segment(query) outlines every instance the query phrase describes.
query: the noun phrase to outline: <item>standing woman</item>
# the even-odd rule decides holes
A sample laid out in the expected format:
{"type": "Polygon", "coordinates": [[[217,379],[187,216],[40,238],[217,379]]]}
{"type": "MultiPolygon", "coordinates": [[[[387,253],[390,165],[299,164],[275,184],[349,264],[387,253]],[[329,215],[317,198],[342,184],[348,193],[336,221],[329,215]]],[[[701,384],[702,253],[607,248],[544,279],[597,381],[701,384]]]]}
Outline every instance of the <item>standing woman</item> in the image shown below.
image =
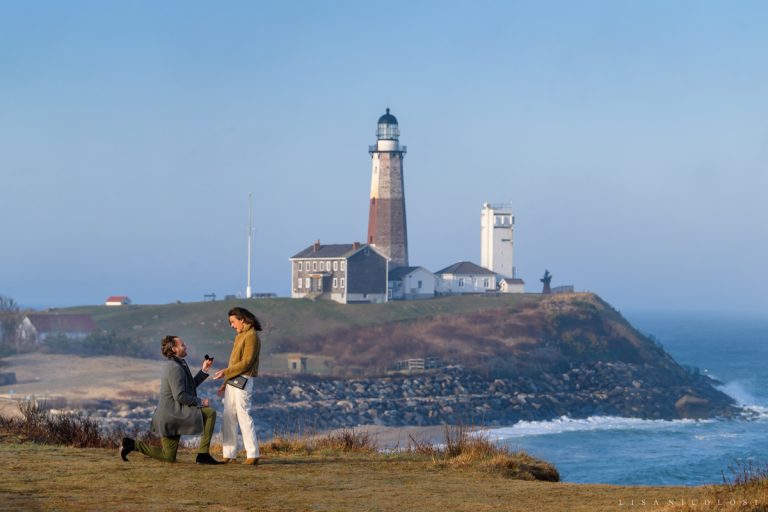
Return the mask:
{"type": "Polygon", "coordinates": [[[214,379],[226,379],[218,391],[219,396],[223,396],[224,408],[222,428],[223,463],[236,463],[238,442],[237,431],[239,425],[247,457],[245,465],[257,465],[259,460],[259,449],[253,422],[249,412],[253,388],[253,382],[258,373],[260,346],[260,340],[256,332],[262,330],[260,323],[251,312],[243,308],[235,307],[229,311],[229,324],[237,332],[227,368],[220,370],[214,375],[214,379]]]}

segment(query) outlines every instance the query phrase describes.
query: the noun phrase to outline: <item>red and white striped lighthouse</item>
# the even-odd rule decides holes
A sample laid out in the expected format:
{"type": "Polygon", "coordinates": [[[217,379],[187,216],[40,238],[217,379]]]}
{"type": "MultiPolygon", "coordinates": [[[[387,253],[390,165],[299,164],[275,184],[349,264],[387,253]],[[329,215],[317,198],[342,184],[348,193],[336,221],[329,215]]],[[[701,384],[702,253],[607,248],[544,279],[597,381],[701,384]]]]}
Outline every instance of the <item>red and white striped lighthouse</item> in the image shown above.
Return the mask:
{"type": "Polygon", "coordinates": [[[372,245],[381,253],[390,259],[390,268],[401,266],[408,266],[408,253],[406,216],[403,171],[403,158],[406,152],[406,147],[399,144],[399,128],[397,120],[387,107],[386,113],[379,118],[377,129],[377,144],[368,147],[372,158],[372,173],[368,231],[367,242],[372,245]]]}

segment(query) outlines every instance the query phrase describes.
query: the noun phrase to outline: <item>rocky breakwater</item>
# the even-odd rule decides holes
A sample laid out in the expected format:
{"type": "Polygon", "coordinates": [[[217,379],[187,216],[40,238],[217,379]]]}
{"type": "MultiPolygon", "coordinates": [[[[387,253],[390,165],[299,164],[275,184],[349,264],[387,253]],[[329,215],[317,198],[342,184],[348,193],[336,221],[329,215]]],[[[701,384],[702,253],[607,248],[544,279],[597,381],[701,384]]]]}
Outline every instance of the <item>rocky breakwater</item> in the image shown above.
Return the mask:
{"type": "MultiPolygon", "coordinates": [[[[390,426],[420,426],[446,424],[459,424],[493,426],[511,425],[521,420],[532,421],[550,420],[561,417],[617,416],[650,419],[732,417],[742,413],[731,398],[714,387],[715,382],[703,375],[666,371],[644,364],[599,361],[574,365],[563,371],[543,371],[534,375],[488,378],[475,371],[456,366],[419,374],[355,379],[322,378],[311,376],[262,376],[257,379],[253,400],[253,416],[262,432],[321,430],[371,424],[390,426]]],[[[89,415],[111,428],[130,432],[148,430],[155,403],[100,401],[81,405],[89,415]]],[[[215,387],[203,385],[200,389],[201,396],[210,398],[221,414],[221,402],[215,395],[215,387]]]]}
{"type": "Polygon", "coordinates": [[[257,382],[254,399],[254,417],[264,430],[326,429],[369,424],[392,426],[451,424],[466,424],[496,426],[513,424],[521,420],[547,420],[565,416],[576,418],[603,415],[656,419],[731,417],[741,412],[730,397],[714,388],[714,381],[705,376],[662,372],[647,365],[618,362],[580,363],[562,372],[543,372],[536,375],[502,378],[487,378],[476,372],[459,367],[450,367],[431,373],[403,376],[347,380],[312,378],[260,377],[257,382]]]}

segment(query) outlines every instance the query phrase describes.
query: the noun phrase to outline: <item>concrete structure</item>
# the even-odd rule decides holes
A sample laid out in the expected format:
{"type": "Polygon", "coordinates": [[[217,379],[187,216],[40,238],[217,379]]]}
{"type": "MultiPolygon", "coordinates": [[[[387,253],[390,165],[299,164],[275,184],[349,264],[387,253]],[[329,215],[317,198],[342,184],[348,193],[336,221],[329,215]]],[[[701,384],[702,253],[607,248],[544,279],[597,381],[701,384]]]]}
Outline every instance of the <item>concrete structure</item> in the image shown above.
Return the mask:
{"type": "Polygon", "coordinates": [[[369,245],[360,243],[322,245],[319,240],[312,245],[290,258],[291,264],[291,298],[327,299],[342,303],[378,303],[387,301],[387,284],[388,262],[386,258],[369,245]]]}
{"type": "Polygon", "coordinates": [[[306,373],[307,369],[307,357],[301,354],[292,353],[287,355],[288,367],[288,371],[291,373],[306,373]]]}
{"type": "Polygon", "coordinates": [[[368,148],[372,161],[372,171],[367,242],[389,259],[391,268],[408,265],[407,223],[406,218],[403,172],[403,158],[406,152],[406,147],[399,144],[399,127],[397,119],[386,108],[386,113],[379,118],[377,130],[377,144],[368,148]]]}
{"type": "Polygon", "coordinates": [[[506,204],[492,204],[485,202],[481,214],[481,266],[496,273],[503,277],[515,278],[514,261],[514,217],[511,206],[506,204]]]}
{"type": "Polygon", "coordinates": [[[445,268],[435,273],[437,278],[436,287],[436,293],[439,295],[495,292],[497,289],[497,275],[493,272],[487,269],[467,261],[463,261],[445,268]]]}
{"type": "Polygon", "coordinates": [[[18,332],[19,336],[22,340],[37,343],[44,342],[47,337],[59,335],[72,339],[82,339],[97,331],[97,327],[91,316],[86,314],[28,314],[22,320],[18,328],[18,332]]]}
{"type": "Polygon", "coordinates": [[[413,300],[434,298],[435,294],[436,277],[433,273],[422,267],[398,267],[389,271],[389,300],[413,300]]]}

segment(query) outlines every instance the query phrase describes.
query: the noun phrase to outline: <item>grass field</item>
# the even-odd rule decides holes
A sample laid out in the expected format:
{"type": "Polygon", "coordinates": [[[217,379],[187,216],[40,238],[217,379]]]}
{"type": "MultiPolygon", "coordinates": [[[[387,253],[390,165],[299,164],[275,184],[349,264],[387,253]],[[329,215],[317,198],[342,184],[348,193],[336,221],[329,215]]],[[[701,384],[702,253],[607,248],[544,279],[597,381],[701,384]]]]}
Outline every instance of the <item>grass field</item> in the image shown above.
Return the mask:
{"type": "Polygon", "coordinates": [[[542,300],[539,294],[513,294],[499,296],[458,296],[419,301],[401,301],[382,304],[340,304],[330,301],[313,301],[280,298],[252,300],[236,300],[158,305],[133,305],[117,307],[97,306],[84,306],[55,310],[60,313],[85,313],[91,315],[99,328],[114,331],[119,335],[159,341],[165,334],[176,334],[201,351],[229,354],[234,334],[228,323],[227,311],[234,306],[246,307],[258,317],[264,326],[264,352],[280,352],[280,346],[283,341],[319,334],[326,334],[340,328],[358,327],[443,315],[513,307],[542,300]]]}
{"type": "MultiPolygon", "coordinates": [[[[121,462],[115,450],[70,448],[29,444],[0,444],[0,467],[4,468],[0,486],[0,510],[114,510],[137,511],[155,510],[186,511],[210,510],[311,511],[529,511],[570,511],[663,510],[668,504],[703,500],[709,491],[703,488],[661,487],[628,487],[520,481],[480,470],[437,467],[425,457],[370,454],[287,455],[264,458],[257,468],[239,465],[195,466],[193,452],[181,453],[177,464],[162,463],[131,453],[128,463],[121,462]]],[[[697,510],[716,510],[712,508],[693,508],[697,510]]]]}

